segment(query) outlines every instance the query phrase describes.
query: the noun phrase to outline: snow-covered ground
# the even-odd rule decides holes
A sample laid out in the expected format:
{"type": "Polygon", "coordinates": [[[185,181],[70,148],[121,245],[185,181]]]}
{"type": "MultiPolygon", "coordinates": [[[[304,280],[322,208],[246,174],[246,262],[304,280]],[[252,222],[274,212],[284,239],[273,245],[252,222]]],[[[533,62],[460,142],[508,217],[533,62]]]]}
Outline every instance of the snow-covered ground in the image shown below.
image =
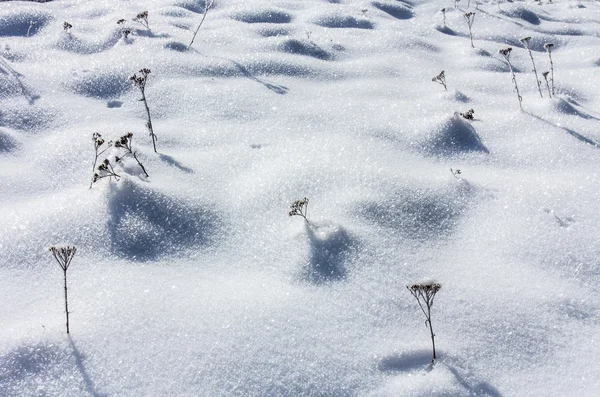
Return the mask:
{"type": "Polygon", "coordinates": [[[43,3],[18,1],[0,2],[0,396],[247,396],[332,397],[355,396],[597,396],[600,385],[600,240],[600,2],[580,0],[493,2],[390,0],[215,0],[191,48],[187,49],[206,8],[202,0],[59,0],[43,3]],[[132,147],[150,175],[146,178],[131,155],[117,165],[114,158],[124,150],[112,147],[98,159],[109,158],[121,180],[100,179],[90,188],[94,156],[93,133],[113,141],[132,131],[132,147]],[[431,368],[431,343],[422,312],[405,286],[428,277],[442,284],[432,311],[439,359],[431,368]],[[73,244],[79,249],[68,272],[71,334],[65,335],[63,276],[47,247],[59,244],[73,244]],[[140,91],[128,78],[143,68],[151,69],[145,91],[159,151],[154,153],[140,91]],[[308,224],[300,217],[288,217],[291,203],[308,196],[308,224]],[[551,98],[541,73],[551,70],[546,44],[552,43],[555,95],[551,98]],[[521,112],[508,65],[498,51],[508,47],[522,102],[521,112]],[[529,55],[519,39],[528,36],[541,85],[541,98],[529,55]],[[475,12],[472,49],[464,13],[475,12]],[[149,28],[131,19],[147,9],[149,28]],[[448,90],[431,80],[444,69],[448,90]],[[462,118],[472,108],[475,120],[462,118]]]}

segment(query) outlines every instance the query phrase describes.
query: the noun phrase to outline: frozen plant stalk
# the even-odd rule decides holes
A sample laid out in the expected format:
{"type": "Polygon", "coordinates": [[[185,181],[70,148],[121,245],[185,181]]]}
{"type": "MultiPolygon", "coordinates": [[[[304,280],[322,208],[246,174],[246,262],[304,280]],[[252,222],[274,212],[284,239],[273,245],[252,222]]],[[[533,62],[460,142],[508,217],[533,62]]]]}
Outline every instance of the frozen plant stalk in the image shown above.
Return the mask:
{"type": "Polygon", "coordinates": [[[431,317],[431,309],[433,305],[435,296],[441,288],[441,284],[432,282],[426,282],[422,283],[417,283],[406,286],[407,288],[415,298],[426,318],[425,324],[430,331],[433,352],[432,363],[436,361],[435,335],[432,328],[431,317]]]}
{"type": "Polygon", "coordinates": [[[475,16],[476,14],[473,12],[468,12],[463,15],[468,25],[469,30],[470,40],[472,48],[474,48],[474,46],[472,36],[472,26],[474,22],[475,16]]]}
{"type": "Polygon", "coordinates": [[[200,29],[206,17],[209,10],[213,5],[215,0],[205,0],[205,7],[204,11],[203,16],[196,30],[195,31],[191,41],[188,47],[188,51],[190,49],[194,41],[196,36],[200,29]]]}
{"type": "Polygon", "coordinates": [[[536,81],[540,95],[543,98],[541,87],[541,82],[539,79],[533,56],[529,46],[529,42],[532,38],[528,36],[528,37],[521,38],[520,40],[528,51],[531,61],[532,61],[533,69],[535,75],[536,81]]]}
{"type": "Polygon", "coordinates": [[[552,95],[553,96],[555,95],[554,82],[554,78],[553,63],[551,55],[551,51],[555,44],[551,43],[547,43],[543,46],[547,51],[549,57],[550,63],[551,77],[552,95]]]}
{"type": "Polygon", "coordinates": [[[53,255],[60,267],[63,271],[64,279],[64,295],[65,301],[66,323],[66,331],[69,335],[69,321],[68,300],[67,277],[67,271],[70,265],[73,258],[77,251],[76,247],[72,246],[52,246],[49,250],[53,255]]]}
{"type": "Polygon", "coordinates": [[[504,49],[502,49],[498,52],[504,57],[507,62],[509,66],[510,71],[512,75],[512,79],[515,86],[515,88],[517,95],[519,103],[520,109],[523,110],[522,105],[522,98],[519,92],[515,74],[510,61],[510,55],[512,51],[512,47],[508,47],[504,49]]]}
{"type": "Polygon", "coordinates": [[[143,101],[147,115],[147,121],[146,126],[152,139],[154,151],[157,153],[156,144],[157,139],[155,133],[154,133],[150,114],[150,110],[147,101],[145,93],[145,88],[147,81],[147,76],[151,73],[150,69],[144,68],[139,71],[139,76],[135,74],[129,79],[133,81],[133,84],[139,88],[142,95],[141,101],[143,101]]]}
{"type": "Polygon", "coordinates": [[[126,153],[121,157],[116,157],[116,162],[121,162],[124,157],[129,155],[133,157],[136,161],[147,178],[149,176],[145,168],[138,158],[136,152],[132,150],[132,141],[133,133],[129,132],[114,143],[115,148],[122,148],[126,153]]]}

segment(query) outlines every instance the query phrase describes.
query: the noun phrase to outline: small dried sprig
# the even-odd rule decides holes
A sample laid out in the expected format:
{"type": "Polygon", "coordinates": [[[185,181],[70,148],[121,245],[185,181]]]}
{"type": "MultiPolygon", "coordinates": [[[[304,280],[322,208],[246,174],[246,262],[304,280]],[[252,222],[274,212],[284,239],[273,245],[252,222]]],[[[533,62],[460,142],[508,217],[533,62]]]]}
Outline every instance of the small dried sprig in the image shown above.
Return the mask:
{"type": "Polygon", "coordinates": [[[361,12],[363,16],[367,16],[366,15],[368,11],[368,9],[361,9],[361,12]]]}
{"type": "Polygon", "coordinates": [[[63,27],[64,31],[68,32],[73,26],[73,25],[68,22],[65,21],[63,24],[63,27]]]}
{"type": "Polygon", "coordinates": [[[131,29],[127,28],[123,28],[121,31],[122,34],[125,40],[127,40],[129,36],[132,33],[131,29]]]}
{"type": "Polygon", "coordinates": [[[95,158],[93,164],[93,170],[94,174],[90,183],[89,189],[97,179],[96,174],[95,175],[97,161],[100,156],[108,150],[111,146],[112,142],[108,142],[105,147],[103,146],[106,142],[102,137],[100,133],[93,133],[92,137],[95,153],[95,158]]]}
{"type": "Polygon", "coordinates": [[[195,31],[190,43],[188,47],[188,51],[190,49],[193,44],[194,40],[206,18],[208,12],[212,7],[214,3],[215,0],[205,0],[205,7],[204,11],[203,16],[198,26],[195,31]]]}
{"type": "Polygon", "coordinates": [[[104,161],[98,166],[97,171],[94,175],[92,182],[94,183],[100,180],[107,177],[112,180],[113,176],[117,182],[121,177],[115,172],[113,167],[109,159],[104,159],[104,161]]]}
{"type": "Polygon", "coordinates": [[[124,19],[120,19],[117,21],[117,25],[118,24],[120,25],[125,23],[127,21],[124,19]]]}
{"type": "Polygon", "coordinates": [[[473,40],[472,35],[472,28],[474,21],[476,13],[472,12],[468,12],[462,15],[467,23],[469,30],[470,40],[472,48],[474,48],[473,40]]]}
{"type": "Polygon", "coordinates": [[[151,72],[150,69],[144,68],[138,72],[139,74],[135,74],[129,78],[137,88],[139,88],[143,98],[140,99],[144,104],[147,116],[146,126],[149,130],[149,134],[152,139],[154,150],[157,154],[156,143],[157,138],[153,130],[152,122],[150,112],[145,93],[145,89],[148,77],[151,72]]]}
{"type": "Polygon", "coordinates": [[[443,17],[443,25],[446,26],[446,8],[443,8],[439,11],[442,13],[443,17]]]}
{"type": "Polygon", "coordinates": [[[116,157],[115,160],[118,163],[122,162],[123,158],[127,156],[132,156],[136,161],[144,173],[146,177],[150,177],[149,176],[145,168],[138,158],[136,152],[132,150],[132,140],[133,134],[130,132],[120,138],[114,143],[114,147],[123,149],[125,153],[122,157],[116,157]]]}
{"type": "Polygon", "coordinates": [[[426,318],[425,325],[429,328],[432,342],[433,354],[432,363],[436,361],[435,335],[432,328],[431,317],[431,309],[433,305],[435,296],[441,288],[441,284],[433,282],[426,282],[424,283],[416,283],[407,285],[407,288],[415,298],[426,318]]]}
{"type": "Polygon", "coordinates": [[[146,28],[149,29],[148,12],[149,11],[144,11],[137,14],[137,16],[132,20],[134,21],[141,24],[142,25],[146,28]]]}
{"type": "Polygon", "coordinates": [[[310,200],[306,197],[302,198],[304,199],[294,201],[294,203],[290,206],[291,210],[289,212],[289,216],[301,216],[309,225],[310,223],[307,218],[307,209],[309,201],[310,200]]]}
{"type": "Polygon", "coordinates": [[[35,21],[31,20],[29,23],[29,25],[26,36],[29,37],[30,35],[30,33],[31,29],[38,23],[35,21]]]}
{"type": "Polygon", "coordinates": [[[554,48],[554,44],[552,43],[547,43],[543,46],[547,51],[549,57],[550,63],[551,77],[550,81],[551,81],[552,92],[552,96],[556,95],[555,94],[554,83],[554,75],[553,62],[551,54],[552,49],[554,48]]]}
{"type": "Polygon", "coordinates": [[[529,45],[531,38],[532,37],[528,36],[520,39],[521,42],[528,51],[531,61],[532,61],[533,69],[535,76],[540,96],[543,98],[543,96],[541,88],[541,82],[539,79],[533,56],[529,45]]]}
{"type": "Polygon", "coordinates": [[[450,168],[450,170],[452,174],[455,178],[459,180],[463,178],[461,178],[462,171],[459,169],[454,170],[453,168],[450,168]]]}
{"type": "Polygon", "coordinates": [[[443,69],[439,74],[432,79],[433,82],[436,82],[442,85],[447,92],[446,80],[445,76],[445,72],[443,69]]]}
{"type": "Polygon", "coordinates": [[[68,335],[70,331],[69,328],[69,319],[68,300],[67,277],[67,271],[70,265],[73,258],[77,251],[77,248],[73,246],[51,246],[49,250],[63,271],[64,279],[64,297],[65,301],[66,323],[66,331],[68,335]]]}
{"type": "Polygon", "coordinates": [[[472,109],[470,109],[464,113],[460,113],[460,115],[464,118],[468,120],[474,120],[474,110],[472,109]]]}
{"type": "Polygon", "coordinates": [[[549,71],[546,71],[542,73],[542,74],[545,80],[548,92],[549,97],[552,98],[552,96],[549,84],[548,77],[549,71]]]}
{"type": "Polygon", "coordinates": [[[523,110],[522,105],[522,98],[519,92],[518,85],[517,86],[516,76],[513,69],[512,65],[510,61],[510,55],[512,51],[512,47],[507,47],[507,48],[499,50],[499,53],[504,57],[506,61],[509,66],[510,71],[512,75],[512,80],[514,84],[518,99],[519,103],[520,109],[523,110]]]}

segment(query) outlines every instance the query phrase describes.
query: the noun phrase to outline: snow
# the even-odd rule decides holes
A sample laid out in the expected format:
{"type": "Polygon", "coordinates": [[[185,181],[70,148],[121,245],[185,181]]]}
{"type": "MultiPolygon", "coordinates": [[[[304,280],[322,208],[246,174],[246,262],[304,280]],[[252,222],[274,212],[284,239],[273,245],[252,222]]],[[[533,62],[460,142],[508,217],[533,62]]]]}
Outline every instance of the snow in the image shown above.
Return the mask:
{"type": "Polygon", "coordinates": [[[0,347],[0,396],[9,396],[539,396],[595,396],[598,390],[600,303],[600,216],[597,209],[600,153],[599,2],[579,0],[492,2],[443,1],[349,0],[216,0],[190,49],[188,45],[205,9],[203,0],[58,0],[46,2],[5,1],[0,4],[0,347]],[[112,142],[131,131],[133,149],[149,173],[147,178],[131,156],[115,164],[116,147],[106,152],[121,180],[104,178],[89,186],[93,173],[95,131],[112,142]],[[438,360],[431,366],[431,342],[425,318],[405,285],[429,278],[441,284],[432,312],[438,360]],[[63,275],[47,248],[58,244],[78,247],[68,272],[70,335],[65,334],[63,275]],[[519,39],[531,35],[530,45],[539,75],[551,67],[544,44],[552,43],[556,95],[550,99],[544,80],[540,99],[529,56],[519,39]],[[159,152],[154,153],[140,92],[128,78],[143,68],[151,69],[145,89],[159,152]],[[509,46],[524,111],[520,111],[509,68],[498,51],[509,46]],[[287,216],[291,203],[308,196],[308,220],[287,216]],[[463,13],[475,11],[472,49],[463,13]],[[149,29],[131,20],[147,9],[149,29]],[[430,80],[444,70],[449,90],[430,80]],[[459,116],[473,108],[474,121],[459,116]]]}

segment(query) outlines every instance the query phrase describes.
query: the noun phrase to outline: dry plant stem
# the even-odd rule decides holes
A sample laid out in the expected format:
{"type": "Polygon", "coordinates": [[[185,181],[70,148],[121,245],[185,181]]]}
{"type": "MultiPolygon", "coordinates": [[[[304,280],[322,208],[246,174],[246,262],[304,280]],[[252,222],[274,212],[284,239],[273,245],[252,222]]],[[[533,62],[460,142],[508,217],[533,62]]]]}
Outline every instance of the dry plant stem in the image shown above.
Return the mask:
{"type": "Polygon", "coordinates": [[[148,106],[145,94],[145,87],[140,87],[142,95],[142,99],[144,104],[147,115],[147,123],[146,125],[149,131],[149,135],[151,136],[153,145],[153,150],[154,148],[155,153],[157,153],[156,145],[156,141],[157,139],[153,129],[150,112],[149,106],[148,106]]]}
{"type": "MultiPolygon", "coordinates": [[[[97,161],[100,156],[110,148],[108,147],[104,148],[103,150],[99,151],[100,148],[104,142],[105,141],[101,138],[100,134],[95,133],[93,136],[95,151],[95,159],[93,165],[93,172],[94,174],[95,173],[96,169],[97,161]]],[[[93,173],[92,179],[89,188],[91,189],[94,182],[94,175],[93,173]]]]}
{"type": "Polygon", "coordinates": [[[435,296],[441,287],[441,284],[415,284],[407,286],[407,288],[415,298],[426,318],[425,324],[430,331],[430,335],[432,342],[432,362],[435,362],[436,358],[435,339],[435,334],[433,331],[431,319],[431,309],[433,305],[435,296]]]}
{"type": "Polygon", "coordinates": [[[552,96],[556,95],[555,94],[554,82],[554,78],[553,63],[551,55],[551,47],[553,46],[549,46],[548,45],[547,50],[549,57],[550,62],[551,78],[552,96]]]}
{"type": "Polygon", "coordinates": [[[475,16],[476,14],[473,12],[468,12],[463,15],[468,25],[470,38],[470,41],[472,48],[475,48],[473,43],[472,34],[472,26],[474,22],[475,16]]]}
{"type": "Polygon", "coordinates": [[[51,247],[50,250],[56,260],[63,271],[64,279],[64,291],[65,301],[66,323],[66,331],[68,335],[70,333],[69,324],[68,298],[67,277],[67,271],[73,258],[77,251],[76,247],[51,247]]]}
{"type": "Polygon", "coordinates": [[[196,36],[200,29],[206,17],[209,10],[212,6],[214,2],[214,0],[204,0],[206,1],[205,6],[205,8],[203,16],[196,30],[195,31],[191,41],[188,47],[188,51],[190,49],[193,44],[194,41],[196,36]]]}
{"type": "Polygon", "coordinates": [[[529,39],[531,38],[526,38],[521,40],[525,47],[528,51],[530,58],[532,62],[533,69],[535,76],[539,92],[541,98],[543,98],[543,96],[541,88],[541,82],[538,76],[537,70],[535,65],[533,56],[531,51],[529,47],[529,39]]]}
{"type": "Polygon", "coordinates": [[[516,91],[521,111],[523,111],[522,104],[522,98],[519,91],[516,79],[516,76],[513,69],[512,65],[510,61],[510,54],[512,50],[513,49],[509,47],[509,48],[502,50],[499,52],[503,55],[509,66],[510,71],[512,76],[512,80],[515,86],[515,91],[516,91]]]}
{"type": "Polygon", "coordinates": [[[549,97],[552,98],[552,96],[549,84],[548,79],[547,77],[549,72],[544,72],[542,73],[545,80],[548,92],[549,97]]]}
{"type": "Polygon", "coordinates": [[[136,161],[144,173],[146,177],[149,177],[149,175],[146,170],[142,163],[141,163],[137,157],[136,152],[131,152],[131,153],[133,157],[136,161]]]}

